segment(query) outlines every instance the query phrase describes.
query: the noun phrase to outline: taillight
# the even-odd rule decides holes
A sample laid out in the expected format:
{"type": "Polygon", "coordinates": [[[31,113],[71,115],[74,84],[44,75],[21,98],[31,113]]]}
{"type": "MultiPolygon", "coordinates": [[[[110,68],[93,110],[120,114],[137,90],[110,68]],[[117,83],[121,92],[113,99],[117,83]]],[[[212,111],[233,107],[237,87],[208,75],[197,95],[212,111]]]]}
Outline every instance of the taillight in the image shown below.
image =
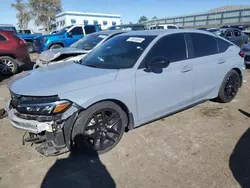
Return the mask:
{"type": "Polygon", "coordinates": [[[243,59],[245,55],[244,51],[241,50],[239,53],[239,54],[243,59]]]}
{"type": "Polygon", "coordinates": [[[24,45],[26,42],[27,41],[21,40],[19,42],[20,45],[24,45]]]}

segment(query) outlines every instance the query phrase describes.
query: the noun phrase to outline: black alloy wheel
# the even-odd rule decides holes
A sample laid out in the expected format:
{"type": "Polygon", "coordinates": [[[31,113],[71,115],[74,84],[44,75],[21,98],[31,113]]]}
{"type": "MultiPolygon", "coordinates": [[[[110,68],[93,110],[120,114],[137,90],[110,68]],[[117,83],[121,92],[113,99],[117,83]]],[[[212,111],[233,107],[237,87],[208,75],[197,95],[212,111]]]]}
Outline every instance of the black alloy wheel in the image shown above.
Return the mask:
{"type": "Polygon", "coordinates": [[[227,79],[224,90],[225,92],[225,97],[227,100],[231,100],[232,99],[236,96],[239,86],[239,82],[238,75],[236,74],[231,74],[227,79]]]}
{"type": "Polygon", "coordinates": [[[128,123],[128,119],[127,115],[120,106],[115,103],[111,101],[102,101],[91,106],[85,110],[84,110],[79,114],[77,119],[74,125],[71,136],[71,140],[73,141],[73,146],[77,146],[77,148],[84,152],[93,153],[104,154],[112,149],[118,144],[122,137],[126,127],[128,123]]]}
{"type": "Polygon", "coordinates": [[[232,70],[228,72],[226,76],[225,76],[220,88],[218,96],[215,100],[216,101],[223,103],[227,103],[232,101],[236,96],[240,86],[240,82],[241,80],[239,75],[237,71],[236,70],[232,70]]]}
{"type": "Polygon", "coordinates": [[[101,110],[96,112],[88,121],[87,126],[84,133],[85,140],[88,145],[93,149],[100,152],[108,149],[118,142],[120,137],[122,133],[123,126],[122,123],[121,118],[118,112],[117,112],[113,109],[103,109],[101,110]]]}

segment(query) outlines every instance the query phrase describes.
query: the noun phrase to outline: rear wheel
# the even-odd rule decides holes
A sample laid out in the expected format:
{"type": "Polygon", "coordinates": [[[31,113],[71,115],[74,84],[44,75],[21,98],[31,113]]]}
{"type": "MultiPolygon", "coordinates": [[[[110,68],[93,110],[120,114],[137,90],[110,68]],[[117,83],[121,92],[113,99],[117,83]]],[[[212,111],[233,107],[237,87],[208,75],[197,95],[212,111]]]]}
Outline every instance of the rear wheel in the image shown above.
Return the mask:
{"type": "Polygon", "coordinates": [[[84,151],[86,150],[90,152],[96,152],[100,154],[106,153],[116,146],[121,139],[128,121],[126,113],[116,104],[109,101],[104,101],[106,102],[101,102],[94,105],[90,107],[86,110],[80,113],[78,118],[74,126],[72,134],[72,139],[78,148],[84,151]]]}
{"type": "Polygon", "coordinates": [[[4,75],[5,76],[11,75],[17,73],[18,69],[18,65],[15,59],[12,58],[7,56],[4,56],[0,57],[0,74],[4,75]]]}
{"type": "Polygon", "coordinates": [[[240,84],[240,79],[239,74],[234,70],[230,70],[232,71],[228,72],[223,81],[218,95],[218,101],[223,103],[227,103],[231,101],[236,97],[240,84]]]}
{"type": "Polygon", "coordinates": [[[63,46],[59,44],[52,44],[54,45],[50,46],[50,50],[51,49],[63,48],[63,46]]]}

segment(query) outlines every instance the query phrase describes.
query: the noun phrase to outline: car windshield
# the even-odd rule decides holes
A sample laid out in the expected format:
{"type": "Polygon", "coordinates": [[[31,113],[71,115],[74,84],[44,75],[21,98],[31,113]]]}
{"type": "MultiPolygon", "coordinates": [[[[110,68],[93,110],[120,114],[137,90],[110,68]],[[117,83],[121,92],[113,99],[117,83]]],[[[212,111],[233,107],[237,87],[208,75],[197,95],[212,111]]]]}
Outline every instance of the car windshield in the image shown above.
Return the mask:
{"type": "Polygon", "coordinates": [[[218,30],[214,31],[215,34],[222,37],[226,37],[225,36],[227,32],[227,30],[223,29],[218,30]]]}
{"type": "Polygon", "coordinates": [[[87,35],[83,38],[74,43],[69,47],[74,48],[76,48],[86,50],[91,50],[98,44],[103,40],[107,38],[108,34],[102,34],[94,33],[96,34],[91,34],[87,35]]]}
{"type": "Polygon", "coordinates": [[[131,36],[126,35],[122,36],[117,36],[99,46],[94,50],[79,63],[86,66],[87,66],[99,68],[114,69],[119,69],[132,68],[143,52],[156,36],[131,36]]]}
{"type": "Polygon", "coordinates": [[[73,26],[68,26],[66,27],[65,27],[58,31],[57,34],[61,34],[65,33],[68,29],[72,27],[73,26]]]}

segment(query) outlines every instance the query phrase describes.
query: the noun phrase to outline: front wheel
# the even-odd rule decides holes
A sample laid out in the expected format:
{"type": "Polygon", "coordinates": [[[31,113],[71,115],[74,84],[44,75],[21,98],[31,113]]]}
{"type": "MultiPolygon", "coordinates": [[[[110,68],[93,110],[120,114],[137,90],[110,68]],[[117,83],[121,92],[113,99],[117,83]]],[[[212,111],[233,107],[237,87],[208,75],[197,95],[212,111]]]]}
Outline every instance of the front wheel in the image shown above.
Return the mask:
{"type": "Polygon", "coordinates": [[[220,88],[220,89],[217,100],[220,102],[225,103],[231,102],[236,96],[240,85],[240,79],[239,74],[234,70],[230,70],[232,71],[228,72],[224,79],[220,88]]]}
{"type": "Polygon", "coordinates": [[[109,151],[116,146],[121,139],[128,121],[126,113],[116,104],[110,101],[106,101],[95,104],[79,114],[78,118],[74,126],[72,134],[72,139],[76,146],[81,150],[85,150],[93,152],[93,151],[101,154],[105,153],[109,151]]]}

